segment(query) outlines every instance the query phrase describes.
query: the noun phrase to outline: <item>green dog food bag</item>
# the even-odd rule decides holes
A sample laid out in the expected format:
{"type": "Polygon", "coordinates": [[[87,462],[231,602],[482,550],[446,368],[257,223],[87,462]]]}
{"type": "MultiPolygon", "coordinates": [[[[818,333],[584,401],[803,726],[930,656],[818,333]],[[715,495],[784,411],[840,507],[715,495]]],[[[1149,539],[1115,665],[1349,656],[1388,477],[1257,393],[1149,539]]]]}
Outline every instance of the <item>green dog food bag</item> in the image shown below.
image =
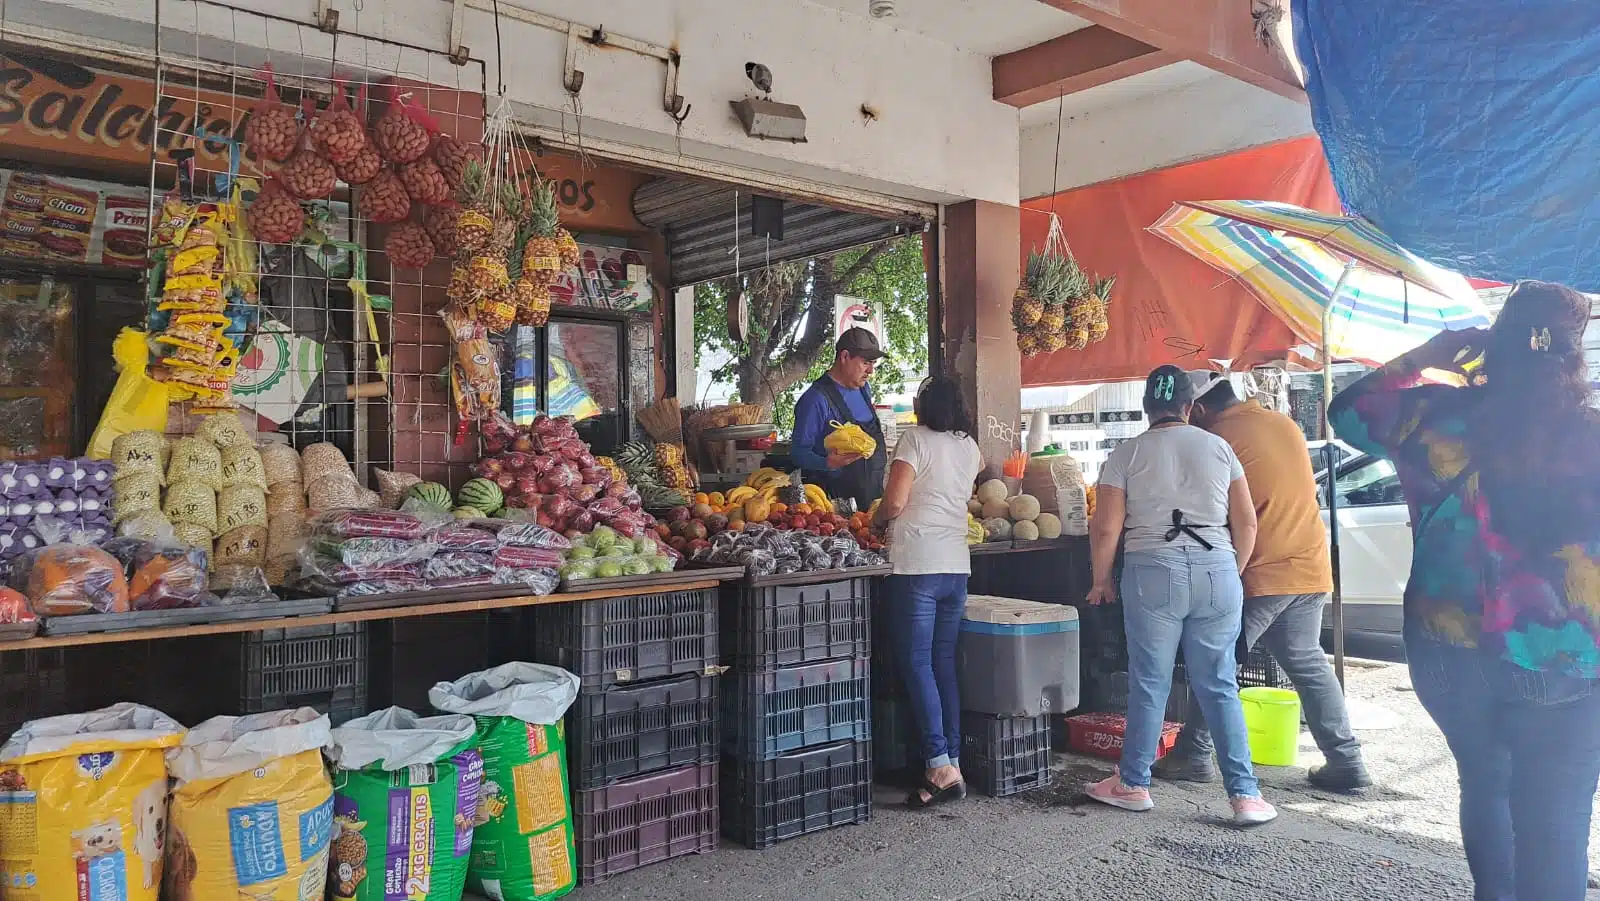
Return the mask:
{"type": "Polygon", "coordinates": [[[332,731],[332,745],[327,753],[334,777],[333,828],[328,878],[330,896],[337,901],[458,901],[463,896],[483,773],[483,760],[476,746],[476,726],[472,717],[464,715],[421,717],[405,708],[393,707],[350,721],[332,731]]]}
{"type": "Polygon", "coordinates": [[[430,703],[441,712],[471,715],[477,723],[478,748],[483,756],[484,779],[475,818],[466,888],[493,901],[545,901],[565,895],[575,887],[577,870],[561,718],[579,694],[579,677],[559,667],[516,662],[435,685],[429,694],[430,703]]]}

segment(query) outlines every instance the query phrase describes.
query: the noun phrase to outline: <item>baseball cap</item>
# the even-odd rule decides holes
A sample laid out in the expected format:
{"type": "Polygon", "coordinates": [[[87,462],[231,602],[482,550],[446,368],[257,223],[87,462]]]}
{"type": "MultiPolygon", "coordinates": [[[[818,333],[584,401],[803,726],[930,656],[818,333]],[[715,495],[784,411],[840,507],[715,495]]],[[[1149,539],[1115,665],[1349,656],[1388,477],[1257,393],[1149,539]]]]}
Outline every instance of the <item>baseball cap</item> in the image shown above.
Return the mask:
{"type": "Polygon", "coordinates": [[[1174,365],[1163,365],[1153,370],[1147,377],[1143,397],[1147,405],[1164,408],[1180,406],[1192,402],[1195,396],[1191,379],[1185,371],[1174,365]]]}
{"type": "Polygon", "coordinates": [[[1197,399],[1202,398],[1219,383],[1228,381],[1228,376],[1223,373],[1211,370],[1191,370],[1187,374],[1191,384],[1192,396],[1197,399]]]}
{"type": "Polygon", "coordinates": [[[885,356],[875,334],[869,330],[858,326],[847,329],[839,337],[836,343],[836,352],[847,351],[855,356],[870,360],[876,360],[885,356]]]}

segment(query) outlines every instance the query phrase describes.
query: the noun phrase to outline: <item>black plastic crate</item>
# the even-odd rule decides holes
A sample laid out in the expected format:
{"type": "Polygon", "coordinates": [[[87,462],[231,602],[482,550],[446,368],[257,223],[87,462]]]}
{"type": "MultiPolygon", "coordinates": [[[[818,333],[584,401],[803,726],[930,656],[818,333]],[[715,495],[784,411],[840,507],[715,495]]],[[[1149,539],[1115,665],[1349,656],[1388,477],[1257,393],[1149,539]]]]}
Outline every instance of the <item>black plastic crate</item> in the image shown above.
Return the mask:
{"type": "Polygon", "coordinates": [[[742,669],[757,670],[871,654],[871,605],[877,577],[853,577],[837,581],[798,585],[755,586],[740,582],[724,582],[722,589],[722,645],[726,662],[742,669]]]}
{"type": "Polygon", "coordinates": [[[722,710],[725,752],[750,759],[769,759],[797,749],[830,742],[864,740],[871,737],[870,698],[870,662],[864,658],[847,658],[835,661],[782,668],[765,672],[732,671],[722,677],[722,710]]]}
{"type": "Polygon", "coordinates": [[[600,691],[580,693],[567,715],[568,760],[574,787],[594,790],[617,780],[663,769],[717,761],[719,753],[716,677],[686,676],[637,686],[621,685],[600,691]]]}
{"type": "Polygon", "coordinates": [[[429,710],[428,693],[435,684],[489,668],[497,663],[492,654],[492,637],[503,628],[503,619],[492,615],[492,611],[440,615],[375,621],[369,624],[370,700],[375,709],[398,706],[417,711],[429,710]]]}
{"type": "Polygon", "coordinates": [[[688,674],[715,674],[719,663],[718,591],[714,588],[551,604],[534,608],[531,623],[535,662],[557,665],[579,675],[583,689],[590,690],[621,684],[688,674]]]}
{"type": "Polygon", "coordinates": [[[878,783],[909,788],[920,783],[924,772],[920,733],[916,726],[910,703],[907,699],[874,697],[872,701],[872,733],[874,777],[878,783]]]}
{"type": "Polygon", "coordinates": [[[245,633],[238,645],[241,682],[240,711],[246,714],[307,705],[329,715],[336,725],[367,711],[368,659],[368,635],[366,623],[341,623],[245,633]]]}
{"type": "Polygon", "coordinates": [[[765,849],[781,841],[843,825],[866,823],[870,820],[872,801],[872,750],[870,741],[838,743],[788,754],[766,761],[740,760],[725,756],[722,765],[721,811],[723,835],[751,849],[765,849]]]}
{"type": "Polygon", "coordinates": [[[122,702],[133,702],[159,710],[182,723],[192,726],[215,715],[240,713],[240,684],[229,676],[237,672],[240,638],[236,633],[155,640],[108,643],[74,647],[67,650],[70,703],[75,712],[91,710],[122,702]]]}
{"type": "MultiPolygon", "coordinates": [[[[1259,687],[1286,688],[1290,687],[1289,681],[1275,660],[1265,648],[1259,644],[1250,650],[1244,661],[1238,664],[1236,674],[1238,687],[1259,687]]],[[[1188,682],[1181,651],[1174,669],[1173,684],[1188,682]]]]}
{"type": "Polygon", "coordinates": [[[0,743],[9,737],[22,725],[30,720],[74,712],[69,707],[66,650],[59,648],[0,651],[0,743]]]}
{"type": "Polygon", "coordinates": [[[961,715],[962,741],[960,764],[963,776],[968,785],[992,797],[1004,797],[1047,786],[1050,782],[1051,725],[1049,714],[1032,717],[994,717],[979,713],[963,711],[961,715]]]}
{"type": "Polygon", "coordinates": [[[718,763],[710,762],[618,782],[603,788],[574,792],[574,824],[581,884],[591,885],[615,875],[679,856],[715,851],[717,845],[719,796],[718,763]]]}

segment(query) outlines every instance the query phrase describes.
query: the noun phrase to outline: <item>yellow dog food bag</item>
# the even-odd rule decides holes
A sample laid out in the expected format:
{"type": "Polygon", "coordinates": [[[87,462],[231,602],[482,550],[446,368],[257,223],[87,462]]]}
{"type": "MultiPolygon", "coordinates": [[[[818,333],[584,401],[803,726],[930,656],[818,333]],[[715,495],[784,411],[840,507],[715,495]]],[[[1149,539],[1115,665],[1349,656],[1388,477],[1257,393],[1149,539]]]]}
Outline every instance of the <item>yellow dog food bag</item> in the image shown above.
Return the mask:
{"type": "Polygon", "coordinates": [[[174,779],[167,847],[165,901],[321,901],[325,895],[330,842],[333,834],[333,789],[322,760],[322,750],[332,742],[329,718],[307,707],[238,717],[214,717],[191,730],[181,745],[168,751],[168,765],[174,779]]]}
{"type": "Polygon", "coordinates": [[[178,722],[151,708],[125,703],[86,713],[47,718],[26,723],[0,749],[0,899],[8,901],[157,901],[161,883],[168,796],[168,775],[163,751],[181,741],[185,729],[178,722]]]}

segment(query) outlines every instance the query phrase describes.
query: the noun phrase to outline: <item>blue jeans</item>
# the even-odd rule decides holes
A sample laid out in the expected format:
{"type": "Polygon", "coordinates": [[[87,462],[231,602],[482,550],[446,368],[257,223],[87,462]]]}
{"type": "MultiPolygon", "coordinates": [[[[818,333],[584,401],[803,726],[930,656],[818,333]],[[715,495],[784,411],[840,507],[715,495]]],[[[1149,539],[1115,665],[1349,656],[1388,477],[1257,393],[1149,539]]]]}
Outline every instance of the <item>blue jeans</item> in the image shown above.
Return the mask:
{"type": "Polygon", "coordinates": [[[1479,651],[1446,645],[1408,629],[1405,642],[1414,691],[1444,735],[1457,764],[1460,787],[1460,822],[1468,864],[1475,880],[1475,901],[1583,901],[1588,877],[1587,853],[1592,804],[1600,774],[1600,695],[1593,680],[1527,670],[1479,651]]]}
{"type": "Polygon", "coordinates": [[[1238,694],[1235,649],[1241,626],[1243,591],[1234,553],[1183,547],[1125,553],[1120,587],[1129,653],[1129,695],[1120,776],[1128,786],[1149,787],[1177,652],[1182,648],[1190,686],[1208,724],[1213,726],[1219,764],[1229,797],[1257,796],[1260,790],[1251,765],[1247,731],[1238,694]]]}
{"type": "Polygon", "coordinates": [[[967,574],[932,574],[928,575],[891,575],[885,584],[891,643],[910,696],[910,704],[921,739],[927,769],[958,764],[961,741],[956,655],[960,624],[967,600],[967,574]]]}

